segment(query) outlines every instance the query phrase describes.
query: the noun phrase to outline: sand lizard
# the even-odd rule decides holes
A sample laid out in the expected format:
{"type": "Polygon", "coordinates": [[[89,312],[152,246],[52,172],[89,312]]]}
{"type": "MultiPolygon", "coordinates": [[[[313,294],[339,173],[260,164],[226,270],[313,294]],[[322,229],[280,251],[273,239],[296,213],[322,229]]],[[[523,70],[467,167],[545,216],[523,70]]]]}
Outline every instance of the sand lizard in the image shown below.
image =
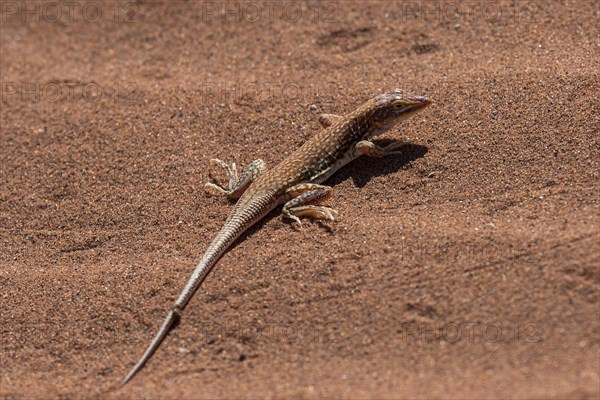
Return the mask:
{"type": "Polygon", "coordinates": [[[378,157],[402,153],[398,150],[404,143],[394,142],[384,148],[375,145],[369,139],[386,131],[402,120],[429,105],[430,101],[424,97],[403,95],[398,89],[372,98],[352,112],[343,116],[322,113],[319,119],[323,129],[269,172],[261,159],[255,161],[238,177],[235,163],[230,166],[220,160],[215,159],[210,161],[224,168],[229,176],[229,184],[227,188],[214,183],[207,183],[205,188],[238,200],[222,228],[210,244],[156,335],[140,359],[120,384],[125,384],[142,368],[180,318],[180,314],[217,261],[242,233],[280,205],[284,216],[300,223],[299,217],[309,216],[315,218],[333,220],[337,212],[331,208],[320,204],[332,195],[332,187],[321,185],[340,168],[362,155],[378,157]]]}

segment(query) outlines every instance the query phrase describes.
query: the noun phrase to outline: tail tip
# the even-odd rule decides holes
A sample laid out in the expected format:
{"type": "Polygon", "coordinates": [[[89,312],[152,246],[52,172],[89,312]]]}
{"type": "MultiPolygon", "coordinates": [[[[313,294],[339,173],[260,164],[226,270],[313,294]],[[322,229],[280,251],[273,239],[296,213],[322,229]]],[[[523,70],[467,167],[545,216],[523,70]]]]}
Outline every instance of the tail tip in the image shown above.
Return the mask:
{"type": "Polygon", "coordinates": [[[135,368],[131,370],[120,383],[119,386],[122,387],[128,383],[133,377],[137,372],[137,369],[135,368]]]}

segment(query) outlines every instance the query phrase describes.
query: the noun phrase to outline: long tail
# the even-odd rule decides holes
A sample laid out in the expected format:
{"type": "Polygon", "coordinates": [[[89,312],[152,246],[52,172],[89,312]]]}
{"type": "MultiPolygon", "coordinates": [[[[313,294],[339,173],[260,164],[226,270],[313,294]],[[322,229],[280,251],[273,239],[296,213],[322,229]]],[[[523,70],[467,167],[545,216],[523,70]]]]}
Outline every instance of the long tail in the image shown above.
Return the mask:
{"type": "Polygon", "coordinates": [[[242,233],[272,210],[273,207],[264,206],[271,202],[256,198],[245,204],[238,204],[235,209],[227,220],[219,233],[211,243],[200,261],[196,267],[186,285],[154,338],[140,359],[122,381],[121,385],[125,384],[130,380],[140,371],[156,350],[170,331],[180,319],[180,314],[213,267],[224,253],[242,233]]]}

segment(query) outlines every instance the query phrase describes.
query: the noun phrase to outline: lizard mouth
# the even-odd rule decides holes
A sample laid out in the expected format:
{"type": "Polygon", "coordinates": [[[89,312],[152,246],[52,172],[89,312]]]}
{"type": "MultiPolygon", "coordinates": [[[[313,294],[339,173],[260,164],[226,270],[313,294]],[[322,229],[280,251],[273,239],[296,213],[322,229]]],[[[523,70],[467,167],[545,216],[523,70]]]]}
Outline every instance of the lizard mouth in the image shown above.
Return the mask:
{"type": "Polygon", "coordinates": [[[416,96],[408,98],[409,103],[405,105],[402,110],[399,110],[393,119],[397,121],[407,118],[411,115],[429,106],[432,102],[424,96],[416,96]]]}
{"type": "Polygon", "coordinates": [[[406,113],[411,113],[424,108],[428,106],[432,103],[430,100],[423,96],[415,96],[411,98],[410,99],[412,104],[407,107],[404,111],[406,113]]]}

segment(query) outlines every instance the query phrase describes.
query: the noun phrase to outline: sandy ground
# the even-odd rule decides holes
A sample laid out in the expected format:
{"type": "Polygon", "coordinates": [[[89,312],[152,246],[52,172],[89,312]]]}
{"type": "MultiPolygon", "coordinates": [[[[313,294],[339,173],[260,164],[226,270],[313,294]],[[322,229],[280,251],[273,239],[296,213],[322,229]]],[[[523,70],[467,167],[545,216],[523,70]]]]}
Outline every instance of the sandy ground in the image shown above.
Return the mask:
{"type": "Polygon", "coordinates": [[[505,2],[315,2],[225,3],[218,1],[50,3],[4,1],[0,34],[2,95],[1,126],[1,393],[3,398],[507,398],[599,398],[599,386],[599,159],[600,101],[599,14],[597,1],[505,2]],[[330,179],[336,193],[330,203],[341,214],[335,223],[306,222],[298,231],[274,212],[225,255],[185,311],[182,321],[142,372],[124,389],[117,385],[142,352],[232,206],[225,200],[204,194],[209,158],[218,157],[244,165],[259,157],[272,166],[319,130],[318,113],[346,113],[369,97],[397,87],[432,98],[433,106],[384,137],[409,141],[405,155],[378,160],[360,159],[330,179]]]}

